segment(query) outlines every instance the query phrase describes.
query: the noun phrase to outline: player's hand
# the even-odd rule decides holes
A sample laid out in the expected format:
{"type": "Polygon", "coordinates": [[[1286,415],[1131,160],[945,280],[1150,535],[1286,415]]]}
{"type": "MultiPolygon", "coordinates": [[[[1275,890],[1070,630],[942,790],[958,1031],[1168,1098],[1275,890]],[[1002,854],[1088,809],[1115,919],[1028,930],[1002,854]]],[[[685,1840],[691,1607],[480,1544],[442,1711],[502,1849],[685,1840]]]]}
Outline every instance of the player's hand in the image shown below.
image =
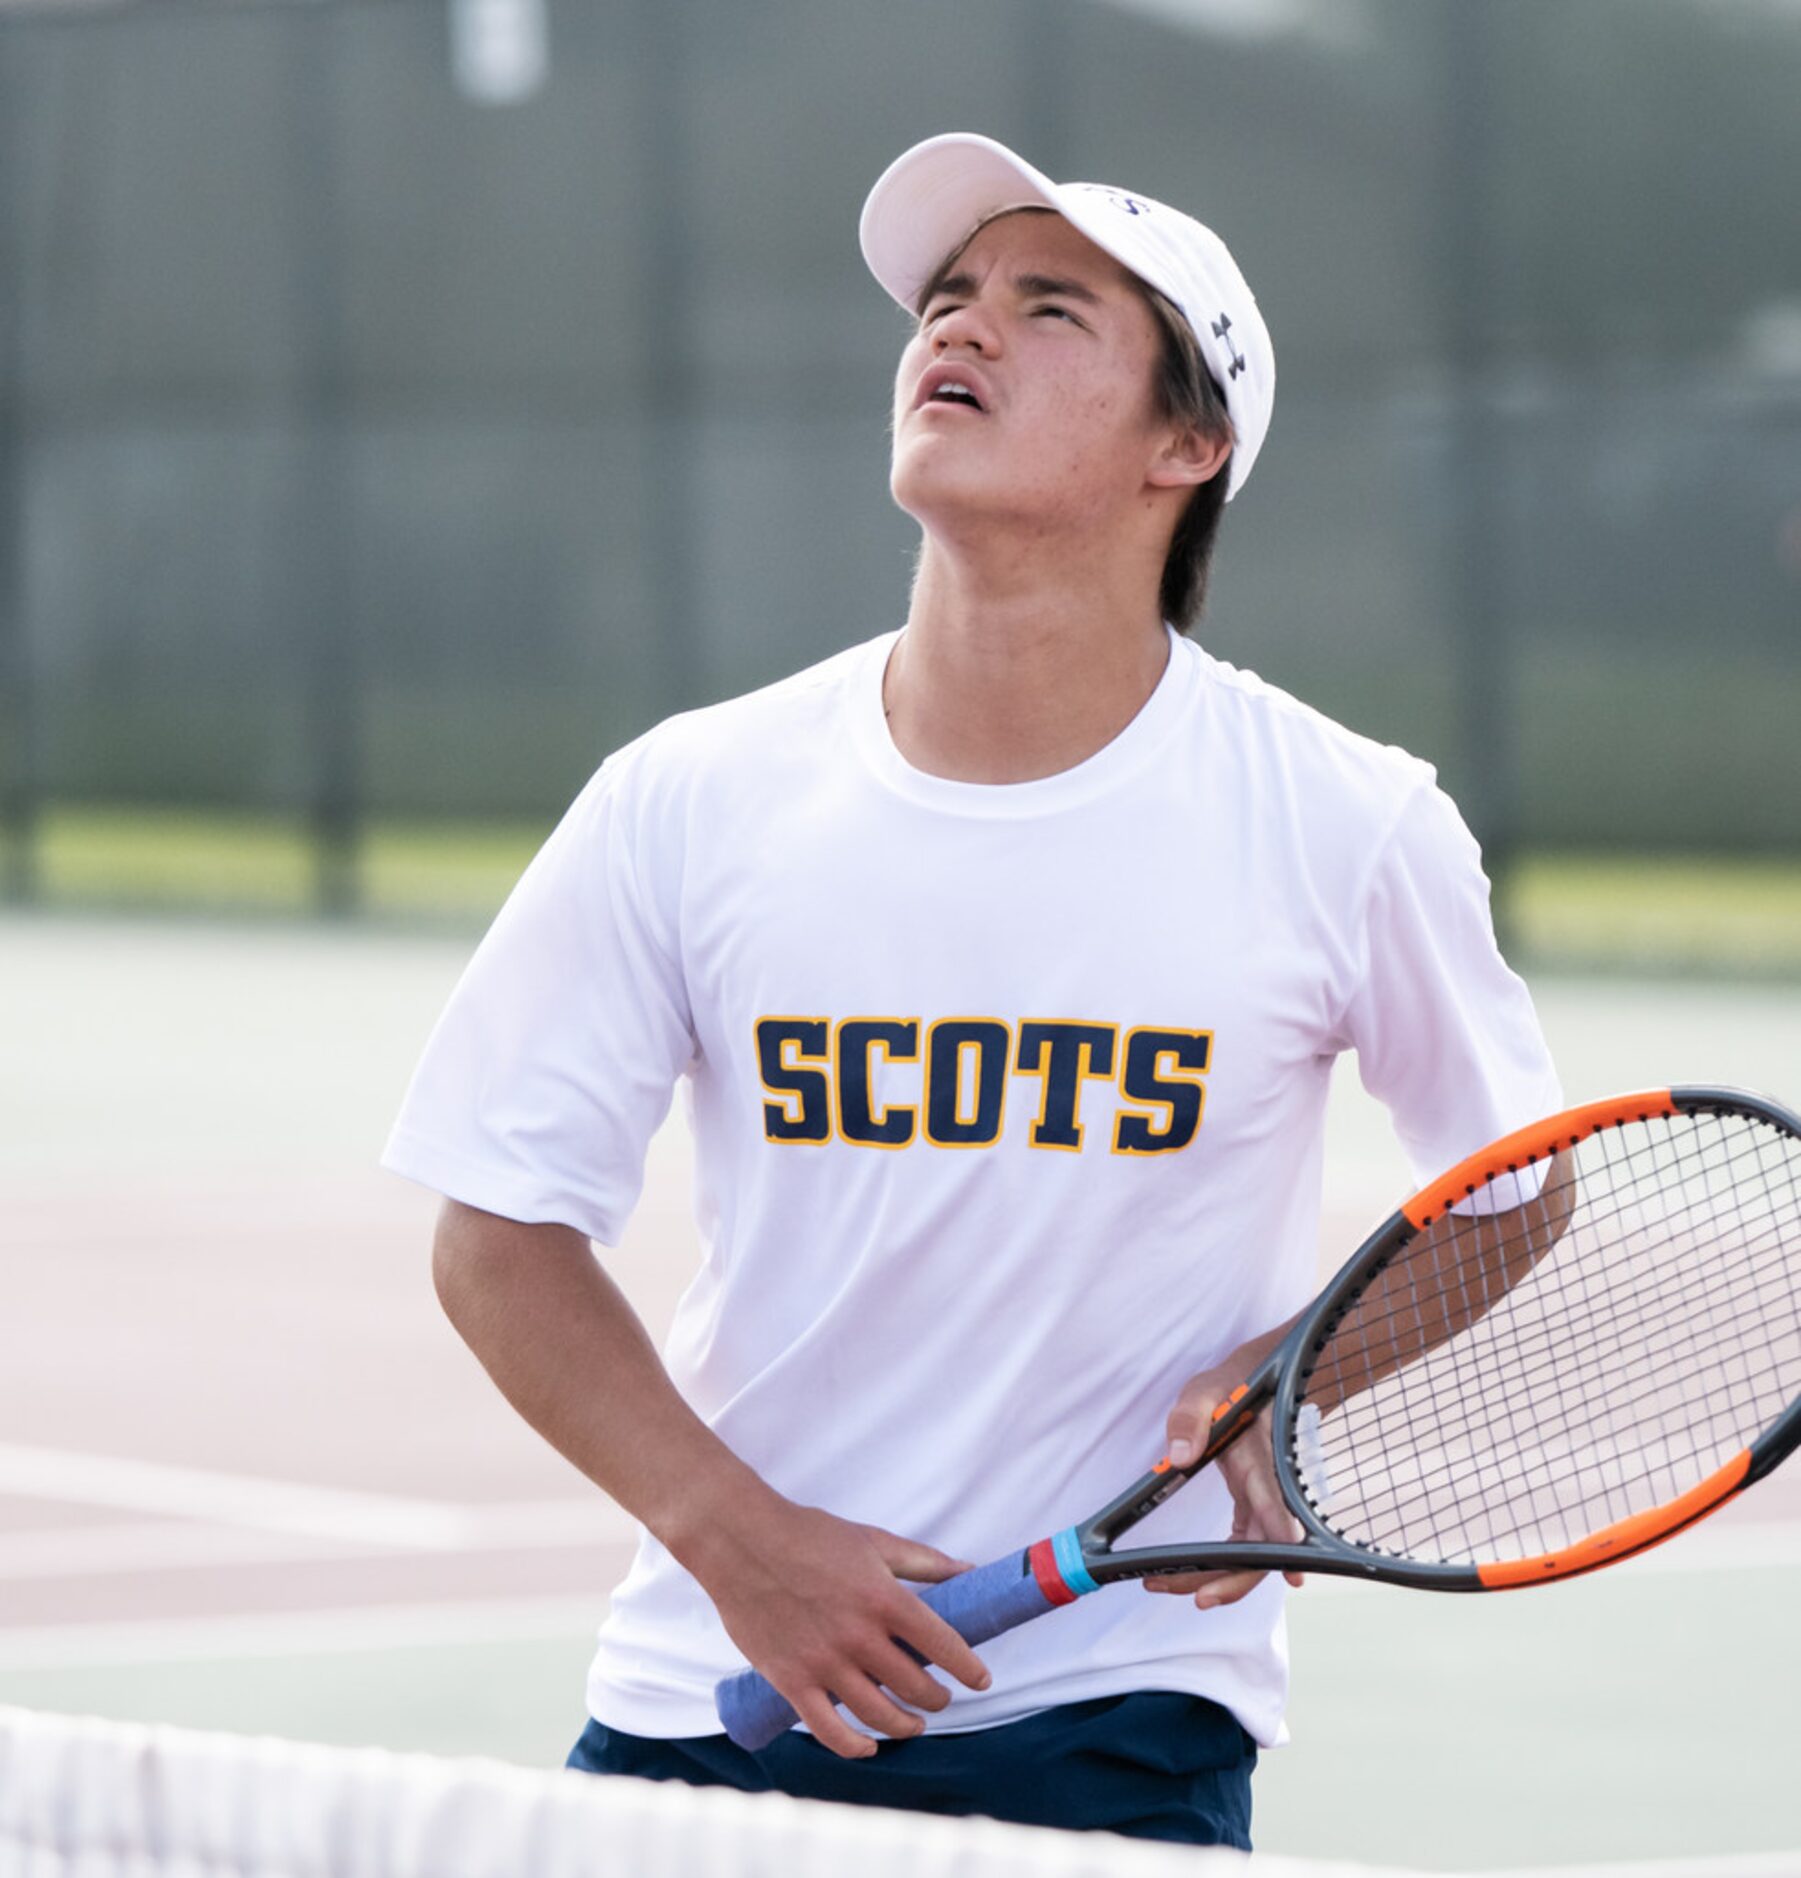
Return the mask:
{"type": "MultiPolygon", "coordinates": [[[[1274,1472],[1270,1416],[1266,1407],[1213,1465],[1230,1489],[1235,1512],[1230,1537],[1234,1541],[1298,1542],[1303,1534],[1281,1494],[1274,1472]]],[[[1203,1449],[1215,1410],[1250,1371],[1234,1360],[1229,1366],[1195,1375],[1184,1387],[1167,1420],[1168,1458],[1180,1467],[1203,1449]]],[[[1256,1571],[1187,1573],[1143,1580],[1146,1590],[1194,1596],[1197,1607],[1207,1609],[1233,1603],[1248,1594],[1267,1574],[1256,1571]]],[[[1303,1576],[1293,1571],[1283,1574],[1290,1585],[1299,1587],[1303,1576]]]]}
{"type": "Polygon", "coordinates": [[[839,1702],[869,1728],[898,1739],[916,1736],[926,1725],[916,1710],[940,1711],[950,1700],[949,1692],[901,1642],[975,1691],[988,1688],[991,1676],[969,1645],[907,1587],[906,1581],[937,1584],[971,1567],[930,1546],[772,1496],[696,1569],[735,1644],[789,1702],[820,1742],[842,1758],[865,1758],[875,1753],[876,1742],[849,1726],[833,1705],[839,1702]]]}

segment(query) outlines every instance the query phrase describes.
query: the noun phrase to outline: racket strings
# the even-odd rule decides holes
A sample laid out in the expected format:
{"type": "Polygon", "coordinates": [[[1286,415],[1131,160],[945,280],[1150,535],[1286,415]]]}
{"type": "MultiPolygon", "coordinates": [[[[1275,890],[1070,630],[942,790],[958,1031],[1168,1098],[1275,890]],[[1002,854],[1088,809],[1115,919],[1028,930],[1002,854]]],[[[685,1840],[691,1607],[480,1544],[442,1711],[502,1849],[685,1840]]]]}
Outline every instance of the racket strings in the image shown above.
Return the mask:
{"type": "Polygon", "coordinates": [[[1667,1503],[1718,1470],[1801,1395],[1801,1144],[1755,1117],[1731,1113],[1647,1119],[1600,1131],[1557,1155],[1537,1193],[1524,1199],[1506,1176],[1406,1244],[1341,1312],[1301,1390],[1322,1418],[1297,1466],[1315,1510],[1329,1528],[1366,1549],[1435,1562],[1499,1561],[1558,1550],[1606,1526],[1667,1503]]]}
{"type": "MultiPolygon", "coordinates": [[[[1585,1302],[1556,1324],[1535,1324],[1503,1302],[1495,1307],[1496,1315],[1507,1311],[1516,1385],[1529,1396],[1560,1374],[1571,1329],[1586,1337],[1589,1355],[1598,1362],[1616,1359],[1626,1374],[1652,1365],[1655,1354],[1647,1328],[1656,1322],[1653,1306],[1695,1343],[1710,1337],[1713,1319],[1722,1308],[1741,1313],[1765,1307],[1778,1309],[1785,1303],[1792,1262],[1785,1257],[1781,1217],[1772,1210],[1766,1214],[1767,1230],[1756,1237],[1747,1231],[1742,1244],[1752,1262],[1734,1277],[1734,1289],[1723,1298],[1711,1273],[1686,1269],[1675,1283],[1662,1284],[1644,1297],[1636,1323],[1597,1318],[1592,1302],[1585,1302]],[[1697,1309],[1707,1312],[1708,1323],[1696,1324],[1690,1320],[1697,1309]]],[[[1349,1396],[1369,1387],[1377,1379],[1366,1360],[1343,1364],[1329,1349],[1315,1374],[1349,1396]]],[[[1443,1417],[1443,1426],[1454,1423],[1455,1411],[1443,1417]]]]}
{"type": "MultiPolygon", "coordinates": [[[[1415,1493],[1403,1491],[1401,1470],[1397,1468],[1392,1490],[1392,1512],[1408,1519],[1448,1491],[1461,1494],[1477,1484],[1492,1485],[1503,1480],[1516,1494],[1548,1491],[1556,1497],[1571,1483],[1578,1483],[1602,1495],[1601,1517],[1585,1522],[1584,1531],[1646,1509],[1643,1504],[1615,1499],[1602,1451],[1593,1443],[1583,1444],[1579,1432],[1568,1436],[1563,1446],[1540,1437],[1543,1444],[1532,1450],[1522,1442],[1522,1431],[1510,1417],[1508,1433],[1522,1447],[1491,1461],[1481,1456],[1451,1458],[1429,1476],[1421,1471],[1415,1493]]],[[[1711,1435],[1721,1461],[1743,1444],[1736,1425],[1713,1426],[1719,1417],[1708,1417],[1700,1427],[1673,1428],[1661,1421],[1657,1433],[1665,1445],[1663,1459],[1675,1461],[1668,1448],[1679,1437],[1693,1449],[1707,1449],[1711,1435]]],[[[1754,1386],[1781,1380],[1774,1363],[1764,1370],[1749,1372],[1744,1380],[1754,1386]]],[[[1675,1496],[1682,1488],[1673,1484],[1668,1492],[1652,1497],[1650,1505],[1675,1496]]],[[[1452,1457],[1461,1431],[1451,1429],[1445,1436],[1452,1457]]],[[[1651,1414],[1660,1415],[1659,1398],[1652,1399],[1651,1414]]],[[[1642,1450],[1649,1456],[1657,1444],[1649,1441],[1642,1450]]]]}
{"type": "MultiPolygon", "coordinates": [[[[1684,1337],[1663,1325],[1655,1332],[1647,1326],[1644,1334],[1651,1354],[1667,1363],[1698,1347],[1718,1346],[1717,1336],[1710,1339],[1705,1335],[1684,1337]]],[[[1598,1489],[1604,1509],[1610,1514],[1620,1516],[1637,1508],[1615,1491],[1613,1478],[1605,1473],[1587,1476],[1589,1486],[1598,1489]]],[[[1567,1494],[1576,1472],[1570,1465],[1558,1466],[1556,1453],[1541,1453],[1539,1458],[1545,1462],[1542,1486],[1548,1485],[1553,1491],[1567,1494]]],[[[1583,1459],[1582,1448],[1585,1434],[1591,1437],[1586,1444],[1592,1452],[1598,1439],[1611,1438],[1611,1428],[1584,1430],[1577,1427],[1566,1430],[1562,1444],[1565,1449],[1575,1448],[1578,1460],[1583,1459]]],[[[1722,1299],[1716,1290],[1710,1298],[1688,1300],[1689,1309],[1698,1308],[1703,1318],[1719,1316],[1721,1306],[1730,1303],[1736,1309],[1743,1308],[1743,1300],[1722,1299]]],[[[1616,1389],[1612,1407],[1616,1416],[1624,1412],[1640,1411],[1647,1407],[1646,1402],[1616,1389]]],[[[1647,1405],[1665,1419],[1661,1424],[1665,1450],[1661,1458],[1667,1461],[1670,1431],[1662,1400],[1656,1397],[1647,1405]]],[[[1743,1366],[1739,1380],[1755,1386],[1760,1372],[1754,1362],[1743,1366]]],[[[1457,1475],[1471,1470],[1455,1470],[1447,1484],[1453,1487],[1463,1484],[1457,1475]]],[[[1703,1427],[1695,1431],[1693,1438],[1699,1444],[1710,1430],[1703,1427]]],[[[1721,1449],[1722,1454],[1731,1453],[1738,1444],[1735,1440],[1721,1449]]],[[[1445,1431],[1453,1440],[1459,1431],[1453,1425],[1445,1431]]],[[[1605,1359],[1605,1347],[1597,1344],[1597,1354],[1605,1359]]],[[[1779,1366],[1772,1364],[1768,1368],[1780,1376],[1779,1366]]],[[[1704,1334],[1707,1327],[1704,1322],[1700,1327],[1704,1334]]],[[[1736,1435],[1737,1428],[1727,1431],[1736,1435]]],[[[1708,1400],[1717,1399],[1717,1393],[1708,1400]]]]}
{"type": "MultiPolygon", "coordinates": [[[[1489,1283],[1472,1293],[1467,1280],[1472,1266],[1485,1276],[1504,1263],[1517,1263],[1512,1244],[1548,1233],[1541,1200],[1527,1203],[1540,1212],[1526,1230],[1510,1226],[1509,1243],[1491,1253],[1477,1245],[1475,1258],[1460,1254],[1447,1274],[1438,1241],[1414,1241],[1382,1275],[1386,1280],[1398,1272],[1408,1288],[1385,1312],[1374,1309],[1368,1293],[1356,1302],[1360,1315],[1352,1336],[1340,1336],[1320,1358],[1310,1382],[1310,1394],[1319,1395],[1327,1382],[1346,1395],[1368,1387],[1393,1365],[1377,1370],[1369,1356],[1371,1343],[1392,1343],[1409,1360],[1430,1347],[1420,1328],[1428,1315],[1421,1298],[1426,1294],[1455,1290],[1464,1314],[1470,1321],[1508,1307],[1508,1294],[1489,1283]],[[1422,1287],[1416,1263],[1423,1257],[1431,1266],[1422,1287]],[[1389,1336],[1376,1338],[1377,1328],[1387,1328],[1389,1336]]],[[[1591,1338],[1611,1336],[1616,1343],[1628,1340],[1631,1326],[1623,1320],[1597,1321],[1594,1299],[1585,1299],[1575,1286],[1565,1285],[1559,1316],[1547,1319],[1539,1330],[1539,1349],[1547,1356],[1559,1355],[1572,1325],[1584,1329],[1591,1338]]],[[[1793,1194],[1785,1198],[1772,1195],[1760,1218],[1773,1226],[1768,1241],[1780,1255],[1782,1226],[1794,1216],[1793,1194]]],[[[1529,1373],[1533,1357],[1532,1326],[1522,1320],[1512,1325],[1520,1372],[1529,1373]]],[[[1672,1274],[1687,1298],[1707,1291],[1712,1275],[1677,1266],[1672,1274]]],[[[1780,1284],[1786,1262],[1771,1271],[1771,1282],[1780,1284]]],[[[1757,1216],[1744,1214],[1741,1206],[1738,1223],[1747,1228],[1757,1216]]],[[[1746,1231],[1746,1245],[1757,1243],[1746,1231]]]]}
{"type": "MultiPolygon", "coordinates": [[[[1667,1334],[1664,1340],[1667,1349],[1661,1354],[1679,1354],[1679,1348],[1670,1348],[1670,1338],[1667,1334]]],[[[1756,1365],[1747,1365],[1747,1376],[1754,1378],[1759,1373],[1756,1370],[1756,1365]]],[[[1707,1310],[1703,1304],[1703,1315],[1707,1315],[1707,1310]]],[[[1713,1301],[1717,1306],[1720,1301],[1716,1297],[1713,1301]]],[[[1451,1429],[1450,1433],[1455,1436],[1455,1429],[1451,1429]]],[[[1688,1341],[1696,1341],[1696,1339],[1688,1339],[1688,1341]]],[[[1626,1405],[1626,1407],[1634,1407],[1634,1405],[1626,1405]]],[[[1553,1478],[1555,1478],[1555,1470],[1553,1470],[1553,1478]]],[[[1655,1402],[1652,1407],[1658,1407],[1655,1402]]]]}

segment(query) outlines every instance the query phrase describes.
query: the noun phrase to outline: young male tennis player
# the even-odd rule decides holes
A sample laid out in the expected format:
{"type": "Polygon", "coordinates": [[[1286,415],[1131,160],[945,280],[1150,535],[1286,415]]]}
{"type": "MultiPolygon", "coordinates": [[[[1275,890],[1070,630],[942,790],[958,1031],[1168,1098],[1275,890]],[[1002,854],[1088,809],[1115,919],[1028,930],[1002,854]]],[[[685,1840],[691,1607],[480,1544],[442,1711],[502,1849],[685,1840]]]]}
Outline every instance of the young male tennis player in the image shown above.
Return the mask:
{"type": "MultiPolygon", "coordinates": [[[[862,248],[879,282],[917,317],[894,386],[892,493],[923,531],[907,623],[763,692],[670,720],[607,760],[518,885],[434,1033],[388,1150],[388,1165],[446,1194],[434,1265],[446,1310],[517,1409],[646,1528],[601,1634],[573,1766],[1244,1847],[1255,1746],[1279,1739],[1285,1687],[1281,1583],[1245,1576],[1093,1598],[974,1652],[907,1590],[1079,1517],[1196,1429],[1313,1290],[1326,1085],[1335,1056],[1353,1049],[1422,1178],[1559,1101],[1529,997],[1496,953],[1478,850],[1424,764],[1344,730],[1191,641],[1221,507],[1245,484],[1270,422],[1274,355],[1256,302],[1220,239],[1173,208],[1116,188],[1056,184],[989,139],[951,135],[913,148],[880,178],[862,216],[862,248]],[[638,1194],[646,1145],[679,1085],[695,1135],[701,1264],[660,1358],[588,1244],[616,1242],[638,1194]],[[753,1756],[720,1734],[713,1687],[749,1661],[791,1699],[807,1726],[753,1756]]],[[[1268,1464],[1248,1443],[1138,1532],[1287,1534],[1268,1464]]]]}

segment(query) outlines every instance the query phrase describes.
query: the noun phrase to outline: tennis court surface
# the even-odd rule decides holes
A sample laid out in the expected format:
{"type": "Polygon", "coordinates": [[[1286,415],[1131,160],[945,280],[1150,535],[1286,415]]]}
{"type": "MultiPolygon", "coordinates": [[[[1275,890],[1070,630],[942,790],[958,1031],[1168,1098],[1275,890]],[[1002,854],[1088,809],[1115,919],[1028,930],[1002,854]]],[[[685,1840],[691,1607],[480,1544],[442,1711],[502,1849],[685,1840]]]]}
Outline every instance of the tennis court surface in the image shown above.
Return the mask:
{"type": "MultiPolygon", "coordinates": [[[[632,1545],[630,1524],[511,1416],[437,1312],[425,1265],[433,1201],[373,1165],[413,1059],[469,944],[362,931],[16,916],[0,921],[0,1247],[9,1295],[0,1372],[0,1705],[554,1766],[578,1729],[587,1644],[632,1545]]],[[[1742,1871],[1801,1871],[1801,1467],[1794,1464],[1713,1521],[1624,1569],[1523,1598],[1447,1599],[1314,1581],[1293,1597],[1294,1740],[1258,1773],[1258,1840],[1271,1855],[1490,1871],[1614,1860],[1752,1858],[1742,1871]]],[[[1534,985],[1572,1099],[1676,1081],[1733,1083],[1801,1099],[1801,995],[1791,988],[1551,979],[1534,985]]],[[[1410,1184],[1397,1151],[1346,1066],[1332,1118],[1323,1240],[1329,1267],[1410,1184]]],[[[657,1143],[644,1203],[613,1268],[657,1330],[691,1270],[684,1140],[670,1130],[657,1143]]],[[[642,1801],[690,1819],[689,1869],[717,1869],[692,1844],[742,1844],[748,1825],[685,1794],[642,1801]]],[[[825,1851],[770,1850],[768,1870],[881,1868],[873,1834],[825,1851]]],[[[908,1871],[987,1870],[964,1852],[915,1850],[908,1871]]],[[[615,1823],[619,1845],[653,1846],[652,1826],[615,1823]]],[[[479,1802],[445,1801],[453,1818],[479,1817],[479,1802]]]]}

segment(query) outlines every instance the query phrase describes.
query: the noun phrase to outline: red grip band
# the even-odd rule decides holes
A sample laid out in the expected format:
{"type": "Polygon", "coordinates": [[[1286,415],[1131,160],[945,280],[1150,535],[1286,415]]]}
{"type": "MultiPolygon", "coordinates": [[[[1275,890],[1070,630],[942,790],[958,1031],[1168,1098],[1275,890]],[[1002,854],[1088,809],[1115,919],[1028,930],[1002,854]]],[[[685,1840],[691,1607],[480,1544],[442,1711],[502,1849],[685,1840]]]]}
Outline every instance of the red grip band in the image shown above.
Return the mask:
{"type": "Polygon", "coordinates": [[[1035,1543],[1029,1548],[1028,1557],[1034,1578],[1047,1600],[1053,1605],[1062,1605],[1075,1602],[1078,1594],[1066,1584],[1057,1565],[1051,1540],[1046,1539],[1035,1543]]]}

